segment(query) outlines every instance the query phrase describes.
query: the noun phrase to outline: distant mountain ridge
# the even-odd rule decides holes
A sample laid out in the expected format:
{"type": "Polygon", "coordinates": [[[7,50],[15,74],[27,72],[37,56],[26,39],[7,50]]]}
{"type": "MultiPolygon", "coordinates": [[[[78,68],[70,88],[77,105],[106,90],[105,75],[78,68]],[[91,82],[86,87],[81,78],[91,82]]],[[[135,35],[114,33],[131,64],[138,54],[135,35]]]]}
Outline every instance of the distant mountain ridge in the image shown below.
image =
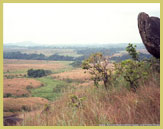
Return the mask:
{"type": "MultiPolygon", "coordinates": [[[[95,43],[81,44],[43,44],[37,43],[30,41],[25,41],[21,42],[9,43],[4,43],[4,47],[12,47],[10,46],[19,47],[59,47],[64,48],[69,47],[73,48],[74,46],[74,48],[77,47],[82,47],[97,48],[123,48],[127,47],[128,43],[108,43],[102,44],[98,43],[100,44],[95,43]]],[[[138,49],[143,48],[145,48],[143,43],[132,43],[138,46],[137,47],[138,49]]]]}

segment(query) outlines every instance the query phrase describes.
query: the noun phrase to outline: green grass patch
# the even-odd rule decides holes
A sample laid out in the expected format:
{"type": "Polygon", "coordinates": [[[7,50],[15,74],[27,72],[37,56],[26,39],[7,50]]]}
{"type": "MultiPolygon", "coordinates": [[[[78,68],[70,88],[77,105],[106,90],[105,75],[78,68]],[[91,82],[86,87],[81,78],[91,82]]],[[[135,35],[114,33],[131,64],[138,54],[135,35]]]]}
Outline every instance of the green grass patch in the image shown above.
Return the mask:
{"type": "Polygon", "coordinates": [[[16,70],[4,72],[4,74],[25,74],[27,70],[28,69],[23,69],[25,70],[16,70]]]}
{"type": "Polygon", "coordinates": [[[60,89],[66,88],[68,85],[68,84],[63,81],[57,80],[52,79],[54,78],[48,77],[41,77],[43,78],[38,78],[36,79],[45,85],[42,87],[37,88],[35,89],[31,89],[32,98],[33,97],[40,97],[45,98],[51,101],[55,100],[55,99],[61,95],[62,93],[60,89]],[[57,88],[57,90],[53,90],[56,88],[57,88]],[[60,88],[59,87],[60,85],[60,88]]]}

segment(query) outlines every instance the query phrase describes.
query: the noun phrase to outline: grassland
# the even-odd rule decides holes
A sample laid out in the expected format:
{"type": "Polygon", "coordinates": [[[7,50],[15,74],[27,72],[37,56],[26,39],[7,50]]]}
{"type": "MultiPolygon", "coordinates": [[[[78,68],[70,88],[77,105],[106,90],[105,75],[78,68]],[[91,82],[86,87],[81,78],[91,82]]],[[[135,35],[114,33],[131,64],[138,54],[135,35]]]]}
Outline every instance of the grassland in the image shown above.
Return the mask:
{"type": "Polygon", "coordinates": [[[85,81],[90,80],[91,77],[89,73],[85,73],[85,70],[81,69],[74,69],[76,70],[68,71],[56,74],[52,74],[51,76],[56,79],[64,80],[68,79],[72,80],[85,81]]]}
{"type": "Polygon", "coordinates": [[[160,124],[160,89],[158,81],[156,78],[150,77],[149,80],[138,88],[136,92],[132,92],[124,88],[124,84],[122,83],[117,87],[112,89],[111,91],[107,91],[102,88],[96,88],[91,85],[85,87],[79,88],[73,91],[71,90],[63,94],[64,95],[49,105],[49,110],[45,111],[41,113],[36,113],[34,118],[31,118],[30,115],[24,117],[25,121],[24,121],[23,125],[29,126],[33,125],[50,126],[88,126],[93,125],[95,126],[113,124],[160,124]]]}
{"type": "Polygon", "coordinates": [[[21,78],[15,78],[11,79],[4,79],[4,93],[3,91],[4,96],[9,97],[14,97],[12,96],[16,97],[25,96],[30,96],[30,92],[26,89],[29,89],[30,87],[30,89],[39,87],[43,85],[43,84],[38,81],[33,79],[21,78]]]}
{"type": "Polygon", "coordinates": [[[38,97],[22,97],[20,98],[4,98],[4,105],[3,103],[4,109],[4,116],[8,116],[18,114],[22,114],[22,112],[27,112],[35,110],[40,108],[46,104],[48,104],[49,103],[47,99],[42,98],[38,97]]]}
{"type": "Polygon", "coordinates": [[[9,59],[4,59],[4,77],[6,77],[10,75],[15,76],[13,75],[18,76],[20,76],[21,77],[26,75],[27,74],[27,70],[32,69],[39,69],[50,70],[54,73],[59,73],[64,71],[68,71],[72,69],[72,66],[68,65],[73,62],[71,61],[52,61],[38,60],[40,61],[36,60],[25,60],[9,59]]]}
{"type": "Polygon", "coordinates": [[[17,113],[18,111],[21,112],[22,108],[21,104],[27,106],[28,109],[30,105],[27,102],[28,100],[33,98],[35,100],[31,103],[37,102],[38,98],[40,103],[42,103],[41,100],[43,100],[44,106],[44,100],[46,100],[47,103],[48,101],[49,100],[53,101],[56,97],[60,96],[61,91],[60,89],[64,88],[66,83],[65,83],[61,81],[52,79],[51,77],[33,78],[28,78],[27,74],[27,70],[32,68],[35,69],[42,69],[51,70],[53,74],[67,71],[71,71],[73,68],[69,64],[73,62],[69,61],[46,61],[42,60],[38,61],[34,60],[19,60],[13,59],[7,60],[9,59],[4,59],[4,109],[4,116],[7,115],[17,113]],[[16,102],[16,103],[22,101],[22,103],[17,105],[15,105],[15,109],[13,104],[11,107],[10,103],[11,101],[16,102]],[[56,92],[55,94],[55,90],[56,88],[56,92]],[[44,99],[40,99],[43,98],[45,98],[44,99]]]}
{"type": "Polygon", "coordinates": [[[51,77],[42,77],[44,78],[40,78],[36,79],[39,80],[42,84],[43,82],[44,86],[39,88],[33,89],[31,89],[32,98],[33,97],[38,97],[45,98],[51,101],[55,100],[57,97],[61,95],[61,92],[62,88],[66,88],[68,85],[68,84],[62,81],[52,79],[51,77]],[[55,90],[57,86],[59,88],[57,89],[58,91],[55,91],[55,90]]]}
{"type": "MultiPolygon", "coordinates": [[[[70,66],[71,61],[46,61],[24,60],[4,60],[4,93],[10,92],[14,96],[9,96],[8,98],[4,98],[4,116],[8,116],[14,114],[19,114],[18,117],[22,118],[23,122],[16,125],[35,126],[66,126],[93,125],[122,124],[160,124],[160,85],[159,81],[160,75],[156,72],[151,71],[150,76],[146,81],[142,80],[143,82],[138,88],[136,92],[132,92],[125,88],[125,84],[123,80],[118,84],[108,91],[101,87],[97,88],[94,85],[90,74],[82,69],[78,68],[74,68],[70,66]],[[51,70],[53,73],[47,76],[39,78],[29,78],[26,76],[16,76],[19,74],[26,75],[27,70],[31,68],[36,69],[42,68],[41,69],[51,70]],[[24,90],[23,93],[27,92],[30,95],[25,97],[19,96],[16,91],[14,95],[15,90],[21,90],[24,90]],[[5,75],[11,75],[15,76],[12,79],[8,79],[5,75]]],[[[112,68],[111,63],[108,67],[112,68]]],[[[18,91],[18,94],[22,92],[18,91]]]]}

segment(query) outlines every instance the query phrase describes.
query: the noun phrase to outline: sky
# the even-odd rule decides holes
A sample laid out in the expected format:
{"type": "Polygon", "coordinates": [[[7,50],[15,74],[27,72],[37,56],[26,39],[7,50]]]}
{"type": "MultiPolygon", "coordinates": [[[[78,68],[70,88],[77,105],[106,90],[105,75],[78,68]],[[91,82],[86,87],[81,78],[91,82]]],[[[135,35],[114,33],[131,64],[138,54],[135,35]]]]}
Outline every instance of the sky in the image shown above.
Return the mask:
{"type": "Polygon", "coordinates": [[[20,42],[29,41],[40,44],[56,45],[61,44],[97,44],[122,43],[141,43],[142,41],[138,29],[137,21],[137,17],[140,12],[145,12],[151,16],[155,16],[160,17],[160,4],[158,3],[122,3],[4,3],[3,18],[3,39],[4,43],[13,43],[20,42]]]}

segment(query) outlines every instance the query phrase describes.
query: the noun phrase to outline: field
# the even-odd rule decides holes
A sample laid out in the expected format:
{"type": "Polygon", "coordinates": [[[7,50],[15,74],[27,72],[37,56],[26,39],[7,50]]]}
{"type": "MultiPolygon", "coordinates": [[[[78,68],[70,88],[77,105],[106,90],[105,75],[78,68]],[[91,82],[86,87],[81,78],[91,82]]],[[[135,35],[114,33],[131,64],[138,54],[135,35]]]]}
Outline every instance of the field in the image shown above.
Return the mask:
{"type": "MultiPolygon", "coordinates": [[[[159,80],[160,73],[155,69],[148,69],[148,65],[144,66],[148,71],[148,79],[140,79],[139,85],[136,92],[130,90],[129,85],[122,77],[122,71],[115,79],[107,70],[108,78],[111,80],[109,84],[109,90],[104,88],[104,80],[99,81],[98,85],[95,85],[95,79],[101,79],[89,73],[89,70],[85,70],[80,67],[74,67],[70,64],[74,61],[60,61],[38,60],[5,59],[4,60],[4,89],[3,93],[4,99],[4,124],[7,125],[34,126],[48,126],[46,125],[55,126],[77,126],[81,125],[83,126],[113,124],[160,124],[160,85],[159,80]],[[38,77],[31,77],[26,73],[30,69],[36,69],[49,70],[52,72],[46,76],[38,77]],[[11,119],[13,120],[22,120],[11,123],[11,119]]],[[[109,62],[106,68],[113,71],[113,74],[116,73],[114,63],[109,62]]],[[[122,51],[113,55],[114,56],[122,56],[125,52],[122,51]]],[[[105,66],[103,64],[101,69],[105,70],[105,66]]],[[[104,71],[101,74],[104,78],[105,76],[104,71]]]]}
{"type": "Polygon", "coordinates": [[[51,75],[52,77],[57,79],[64,80],[68,79],[72,80],[85,81],[90,80],[91,77],[89,73],[87,73],[89,72],[85,73],[85,70],[81,69],[76,69],[68,72],[64,72],[56,74],[51,75]]]}
{"type": "Polygon", "coordinates": [[[14,78],[12,79],[4,79],[4,96],[8,97],[11,96],[30,96],[30,94],[28,90],[29,89],[36,88],[44,85],[38,81],[33,79],[21,78],[14,78]]]}
{"type": "Polygon", "coordinates": [[[22,112],[24,107],[23,106],[23,105],[27,106],[27,109],[30,108],[29,110],[35,109],[38,107],[39,110],[40,106],[36,106],[38,102],[39,104],[44,106],[44,105],[48,103],[48,101],[53,101],[55,100],[62,95],[65,91],[74,87],[81,86],[86,86],[90,84],[89,81],[89,75],[84,73],[84,70],[80,69],[76,69],[76,71],[72,66],[68,65],[72,62],[70,61],[50,61],[38,60],[40,61],[34,60],[24,60],[8,59],[4,59],[4,108],[5,108],[4,112],[4,116],[8,116],[12,114],[16,114],[22,112]],[[52,74],[48,76],[40,78],[28,78],[27,74],[27,70],[29,70],[30,69],[38,69],[51,70],[52,74]],[[14,106],[11,102],[20,103],[18,104],[14,107],[14,106]],[[34,105],[34,109],[33,106],[31,109],[31,104],[34,105]],[[62,78],[64,74],[66,78],[62,78]],[[88,81],[84,83],[84,80],[88,80],[88,81]]]}
{"type": "Polygon", "coordinates": [[[52,61],[38,60],[40,61],[36,60],[24,60],[8,59],[4,59],[4,72],[5,74],[10,73],[23,73],[23,74],[29,69],[41,69],[52,70],[53,72],[57,72],[63,69],[68,69],[68,66],[70,69],[70,66],[66,65],[67,64],[71,63],[71,60],[70,62],[62,61],[52,61]]]}
{"type": "Polygon", "coordinates": [[[44,104],[48,104],[48,100],[43,98],[37,97],[29,97],[13,98],[9,97],[11,98],[4,98],[4,116],[8,116],[18,114],[22,114],[22,112],[27,112],[32,111],[36,109],[39,109],[40,107],[46,105],[44,104]]]}

